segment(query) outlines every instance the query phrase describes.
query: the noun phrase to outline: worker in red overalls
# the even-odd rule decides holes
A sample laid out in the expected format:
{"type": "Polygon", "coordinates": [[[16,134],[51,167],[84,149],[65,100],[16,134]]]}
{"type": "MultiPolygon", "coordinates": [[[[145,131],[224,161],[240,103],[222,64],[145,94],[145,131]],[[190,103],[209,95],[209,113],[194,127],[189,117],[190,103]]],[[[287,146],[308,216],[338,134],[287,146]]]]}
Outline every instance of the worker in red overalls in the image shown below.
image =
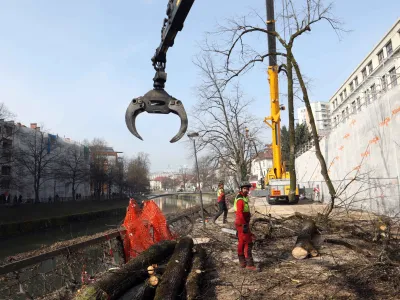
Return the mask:
{"type": "Polygon", "coordinates": [[[240,191],[236,197],[234,203],[234,209],[236,216],[235,220],[235,224],[238,236],[238,253],[239,263],[242,268],[246,268],[252,270],[256,270],[253,259],[252,254],[253,241],[249,226],[251,216],[250,211],[248,200],[248,196],[249,190],[252,186],[249,182],[245,182],[240,184],[240,191]]]}

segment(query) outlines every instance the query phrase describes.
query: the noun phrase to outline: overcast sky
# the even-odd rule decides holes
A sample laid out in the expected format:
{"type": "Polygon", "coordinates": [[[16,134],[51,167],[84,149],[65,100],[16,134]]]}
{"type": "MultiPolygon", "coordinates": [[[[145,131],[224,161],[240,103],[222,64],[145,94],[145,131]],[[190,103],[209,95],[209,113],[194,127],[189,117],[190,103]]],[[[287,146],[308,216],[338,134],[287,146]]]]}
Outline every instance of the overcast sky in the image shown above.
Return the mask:
{"type": "MultiPolygon", "coordinates": [[[[180,123],[176,115],[157,115],[141,114],[137,120],[137,128],[145,141],[140,141],[132,136],[125,125],[125,111],[131,99],[142,95],[152,88],[153,70],[150,59],[159,43],[161,26],[165,13],[167,0],[121,0],[117,1],[93,0],[80,1],[2,0],[0,4],[0,101],[5,103],[17,116],[17,120],[27,125],[33,122],[44,124],[47,130],[77,141],[99,137],[103,138],[115,149],[130,157],[140,151],[149,152],[153,171],[176,169],[183,165],[193,166],[186,137],[173,145],[168,142],[177,133],[180,123]]],[[[311,33],[303,37],[296,47],[297,57],[303,71],[312,81],[311,91],[312,101],[327,101],[355,68],[400,16],[400,0],[341,0],[335,1],[334,12],[345,24],[345,28],[353,31],[343,35],[341,42],[327,24],[314,26],[311,33]]],[[[196,92],[194,88],[198,79],[198,71],[192,62],[206,31],[213,31],[217,22],[233,16],[246,14],[253,8],[265,15],[265,0],[196,0],[185,24],[184,30],[178,34],[174,46],[168,54],[166,90],[172,95],[182,100],[188,112],[196,101],[196,92]]],[[[264,66],[259,66],[244,76],[241,83],[246,96],[255,99],[250,109],[262,121],[269,113],[269,89],[264,66]]],[[[267,143],[270,135],[267,129],[264,138],[267,143]]],[[[277,10],[283,2],[277,0],[277,10]]],[[[282,122],[288,122],[285,115],[282,122]]],[[[302,106],[300,101],[295,107],[302,106]]]]}

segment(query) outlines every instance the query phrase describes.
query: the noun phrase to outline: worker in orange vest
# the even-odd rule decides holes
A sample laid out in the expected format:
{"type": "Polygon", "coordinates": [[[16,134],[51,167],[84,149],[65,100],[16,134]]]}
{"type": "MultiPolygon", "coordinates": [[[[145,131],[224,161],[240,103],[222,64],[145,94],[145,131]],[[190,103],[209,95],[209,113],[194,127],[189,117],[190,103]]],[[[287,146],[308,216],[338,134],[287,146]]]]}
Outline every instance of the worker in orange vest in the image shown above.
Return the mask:
{"type": "Polygon", "coordinates": [[[248,196],[249,190],[252,186],[249,182],[245,182],[240,184],[240,190],[236,197],[234,202],[235,220],[235,226],[237,231],[238,237],[238,253],[239,263],[242,268],[246,268],[252,270],[257,270],[255,266],[252,254],[252,250],[253,244],[252,235],[249,226],[251,216],[250,211],[248,200],[248,196]]]}
{"type": "Polygon", "coordinates": [[[215,223],[219,216],[223,213],[223,224],[226,224],[227,222],[227,216],[228,210],[225,199],[224,182],[220,181],[218,185],[217,195],[217,199],[219,210],[213,219],[213,223],[215,223]]]}

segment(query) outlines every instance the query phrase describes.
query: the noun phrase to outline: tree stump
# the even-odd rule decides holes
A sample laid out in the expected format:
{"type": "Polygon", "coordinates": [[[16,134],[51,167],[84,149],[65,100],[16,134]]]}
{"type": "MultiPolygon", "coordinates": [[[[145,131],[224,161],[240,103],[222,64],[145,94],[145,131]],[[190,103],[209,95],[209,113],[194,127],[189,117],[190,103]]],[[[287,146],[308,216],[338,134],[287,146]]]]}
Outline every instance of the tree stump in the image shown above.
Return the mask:
{"type": "Polygon", "coordinates": [[[156,294],[154,300],[175,300],[182,292],[190,266],[192,260],[193,241],[191,237],[185,237],[180,240],[176,246],[173,254],[167,265],[166,269],[161,279],[161,282],[156,290],[156,294]]]}
{"type": "Polygon", "coordinates": [[[318,255],[317,251],[314,247],[311,241],[316,231],[316,226],[314,221],[312,220],[308,219],[303,222],[303,226],[301,232],[298,234],[295,246],[293,250],[292,251],[292,255],[297,259],[302,259],[306,258],[310,254],[314,257],[318,255]]]}
{"type": "Polygon", "coordinates": [[[157,264],[161,263],[169,258],[173,252],[176,244],[174,241],[163,241],[154,245],[141,253],[119,269],[107,274],[94,283],[89,285],[82,289],[80,293],[75,296],[75,300],[98,299],[116,299],[123,295],[128,290],[132,287],[145,281],[148,277],[147,267],[152,264],[157,264]]]}
{"type": "Polygon", "coordinates": [[[195,250],[192,267],[187,279],[186,286],[186,299],[191,300],[200,299],[201,295],[200,291],[200,287],[203,275],[206,255],[205,250],[201,246],[197,245],[195,248],[195,250]]]}

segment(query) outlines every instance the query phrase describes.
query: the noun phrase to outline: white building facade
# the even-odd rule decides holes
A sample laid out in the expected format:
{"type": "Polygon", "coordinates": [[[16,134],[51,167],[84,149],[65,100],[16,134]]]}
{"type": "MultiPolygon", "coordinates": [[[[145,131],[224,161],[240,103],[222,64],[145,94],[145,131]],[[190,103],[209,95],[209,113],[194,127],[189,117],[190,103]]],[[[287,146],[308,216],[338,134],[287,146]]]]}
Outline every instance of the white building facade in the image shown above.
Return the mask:
{"type": "Polygon", "coordinates": [[[381,40],[364,59],[330,99],[331,121],[332,127],[336,127],[341,123],[346,121],[350,115],[362,110],[362,107],[367,106],[375,101],[389,90],[400,84],[399,80],[400,66],[400,19],[398,19],[392,27],[381,40]]]}
{"type": "MultiPolygon", "coordinates": [[[[320,102],[312,102],[310,103],[315,122],[318,133],[322,133],[328,131],[331,126],[329,102],[324,102],[318,101],[320,102]]],[[[298,123],[301,124],[307,124],[310,131],[311,129],[310,121],[306,106],[297,109],[298,123]]]]}
{"type": "MultiPolygon", "coordinates": [[[[66,177],[61,162],[65,162],[64,167],[68,163],[66,159],[71,157],[72,153],[76,153],[75,162],[80,172],[84,172],[89,175],[90,163],[88,150],[86,154],[83,146],[68,139],[65,139],[42,131],[34,122],[28,127],[12,122],[7,125],[3,121],[0,127],[9,126],[13,129],[13,134],[2,139],[1,148],[2,158],[5,154],[9,155],[9,159],[1,161],[1,170],[0,193],[2,200],[9,195],[6,203],[13,203],[16,197],[23,202],[32,202],[35,198],[33,169],[35,164],[33,162],[39,158],[42,159],[42,164],[47,166],[41,168],[41,182],[39,191],[39,201],[43,202],[54,201],[55,197],[60,201],[64,201],[72,199],[72,179],[66,177]]],[[[75,193],[82,197],[86,197],[90,195],[90,189],[89,176],[78,178],[75,183],[75,193]]]]}

